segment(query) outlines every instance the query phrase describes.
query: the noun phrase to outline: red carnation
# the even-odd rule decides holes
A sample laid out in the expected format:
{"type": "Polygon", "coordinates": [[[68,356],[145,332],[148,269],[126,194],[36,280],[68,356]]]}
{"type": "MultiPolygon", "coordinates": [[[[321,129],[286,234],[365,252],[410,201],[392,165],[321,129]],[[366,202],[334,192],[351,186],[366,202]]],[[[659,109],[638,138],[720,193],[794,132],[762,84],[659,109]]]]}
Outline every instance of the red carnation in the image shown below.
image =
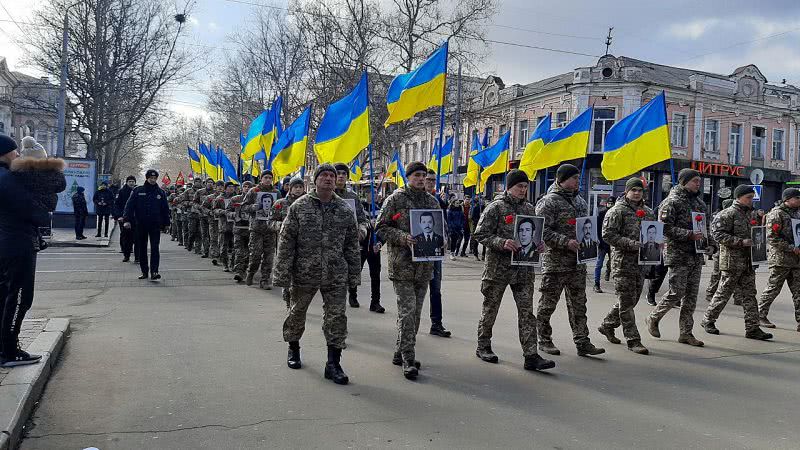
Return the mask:
{"type": "Polygon", "coordinates": [[[646,214],[645,211],[640,209],[636,211],[636,216],[639,218],[644,218],[646,214]]]}
{"type": "Polygon", "coordinates": [[[772,230],[774,233],[778,233],[780,229],[780,224],[776,223],[772,225],[772,230]]]}
{"type": "Polygon", "coordinates": [[[505,223],[507,224],[511,224],[514,220],[514,219],[513,215],[509,215],[505,216],[505,223]]]}
{"type": "Polygon", "coordinates": [[[567,221],[569,225],[575,225],[576,223],[576,219],[574,218],[569,218],[571,219],[567,219],[569,220],[567,221]]]}
{"type": "Polygon", "coordinates": [[[757,222],[755,219],[751,219],[750,224],[754,226],[758,223],[757,222]]]}
{"type": "Polygon", "coordinates": [[[233,206],[236,207],[240,207],[241,205],[241,203],[233,203],[233,206]]]}
{"type": "Polygon", "coordinates": [[[280,210],[282,208],[282,204],[278,203],[274,205],[274,207],[276,210],[280,210]]]}
{"type": "Polygon", "coordinates": [[[399,220],[402,216],[401,213],[396,213],[396,214],[392,216],[392,220],[395,221],[399,220]]]}
{"type": "Polygon", "coordinates": [[[697,222],[701,222],[703,220],[703,216],[699,214],[695,216],[695,219],[697,222]]]}

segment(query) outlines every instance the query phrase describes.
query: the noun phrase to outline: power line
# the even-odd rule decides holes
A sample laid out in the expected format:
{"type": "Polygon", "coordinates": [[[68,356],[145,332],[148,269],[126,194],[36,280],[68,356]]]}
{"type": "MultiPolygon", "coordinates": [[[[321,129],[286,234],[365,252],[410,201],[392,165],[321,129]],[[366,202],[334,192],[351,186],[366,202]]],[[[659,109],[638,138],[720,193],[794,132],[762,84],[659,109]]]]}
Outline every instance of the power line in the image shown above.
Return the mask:
{"type": "Polygon", "coordinates": [[[19,30],[24,33],[24,31],[20,25],[20,24],[16,22],[16,21],[12,15],[3,4],[4,3],[0,3],[0,7],[4,10],[13,23],[15,23],[19,30]]]}
{"type": "Polygon", "coordinates": [[[800,27],[792,29],[755,39],[751,40],[738,42],[730,45],[711,52],[706,53],[693,56],[679,61],[680,62],[688,61],[696,59],[716,53],[717,53],[736,47],[769,39],[785,35],[791,33],[800,31],[800,27]]]}

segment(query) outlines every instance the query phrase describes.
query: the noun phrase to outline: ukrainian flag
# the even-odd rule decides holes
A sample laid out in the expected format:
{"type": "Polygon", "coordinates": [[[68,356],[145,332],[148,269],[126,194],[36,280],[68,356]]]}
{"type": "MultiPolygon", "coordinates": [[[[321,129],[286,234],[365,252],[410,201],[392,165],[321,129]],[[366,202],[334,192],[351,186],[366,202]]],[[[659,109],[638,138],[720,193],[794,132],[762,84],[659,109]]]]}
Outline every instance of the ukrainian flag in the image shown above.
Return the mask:
{"type": "Polygon", "coordinates": [[[395,152],[388,165],[386,171],[387,176],[389,176],[398,187],[398,188],[406,186],[406,175],[405,170],[402,163],[400,159],[399,152],[395,152]]]}
{"type": "Polygon", "coordinates": [[[593,109],[591,107],[579,115],[563,128],[552,131],[552,137],[550,141],[543,146],[533,158],[529,165],[538,169],[554,166],[561,162],[585,157],[587,151],[593,115],[593,109]]]}
{"type": "Polygon", "coordinates": [[[551,128],[551,114],[548,114],[536,127],[527,144],[520,160],[519,169],[525,172],[530,180],[535,179],[537,171],[546,167],[538,167],[534,162],[536,156],[552,138],[555,133],[551,128]]]}
{"type": "Polygon", "coordinates": [[[451,136],[447,140],[444,146],[441,150],[439,145],[438,138],[433,150],[433,154],[428,164],[428,168],[437,172],[438,165],[439,167],[438,159],[441,159],[441,173],[438,175],[445,175],[452,172],[452,161],[453,139],[451,136]]]}
{"type": "Polygon", "coordinates": [[[601,165],[602,175],[609,180],[615,180],[626,177],[649,166],[671,158],[671,154],[665,98],[664,91],[638,110],[613,125],[606,134],[603,150],[603,159],[601,165]]]}
{"type": "Polygon", "coordinates": [[[281,135],[274,147],[274,158],[272,162],[272,168],[275,180],[279,180],[286,176],[296,171],[305,164],[306,155],[310,122],[311,107],[309,105],[301,114],[281,135]]]}
{"type": "Polygon", "coordinates": [[[480,180],[479,184],[485,191],[485,186],[488,180],[491,175],[505,173],[508,166],[508,157],[510,138],[510,131],[508,131],[498,139],[497,143],[473,156],[472,158],[483,170],[480,175],[480,180]]]}
{"type": "Polygon", "coordinates": [[[328,107],[318,128],[314,148],[319,163],[327,163],[347,161],[351,161],[365,148],[370,144],[370,137],[367,72],[364,72],[359,82],[351,93],[328,107]]]}
{"type": "Polygon", "coordinates": [[[242,158],[246,160],[251,158],[262,149],[261,137],[270,112],[266,109],[254,119],[249,128],[247,135],[242,145],[242,158]]]}
{"type": "Polygon", "coordinates": [[[351,182],[357,182],[362,179],[363,173],[361,165],[357,157],[353,162],[352,166],[350,168],[349,178],[351,182]]]}
{"type": "Polygon", "coordinates": [[[191,171],[195,173],[202,173],[202,167],[201,163],[200,158],[196,151],[191,148],[187,146],[189,160],[190,162],[191,171]]]}
{"type": "Polygon", "coordinates": [[[282,97],[279,96],[273,103],[273,104],[269,111],[261,137],[261,147],[266,155],[271,155],[266,166],[268,169],[272,167],[272,161],[278,153],[273,151],[273,145],[278,139],[283,131],[282,129],[280,117],[282,106],[282,97]]]}
{"type": "Polygon", "coordinates": [[[218,155],[207,147],[203,142],[199,144],[201,165],[203,170],[202,171],[206,178],[210,178],[214,180],[218,179],[217,163],[218,155]]]}
{"type": "Polygon", "coordinates": [[[447,71],[448,42],[446,42],[414,71],[395,77],[390,85],[387,95],[387,108],[389,112],[389,116],[385,122],[385,126],[411,118],[417,113],[434,106],[440,106],[444,104],[446,75],[447,71]]]}
{"type": "Polygon", "coordinates": [[[242,160],[243,169],[242,172],[244,174],[249,174],[256,178],[260,177],[261,171],[261,167],[257,160],[254,158],[247,160],[242,160]]]}
{"type": "MultiPolygon", "coordinates": [[[[469,155],[467,167],[467,172],[463,181],[463,187],[468,187],[475,186],[478,182],[479,178],[480,166],[474,161],[473,157],[480,152],[483,148],[480,143],[477,132],[475,132],[473,136],[473,141],[471,150],[469,155]]],[[[480,192],[479,188],[478,192],[480,192]]]]}

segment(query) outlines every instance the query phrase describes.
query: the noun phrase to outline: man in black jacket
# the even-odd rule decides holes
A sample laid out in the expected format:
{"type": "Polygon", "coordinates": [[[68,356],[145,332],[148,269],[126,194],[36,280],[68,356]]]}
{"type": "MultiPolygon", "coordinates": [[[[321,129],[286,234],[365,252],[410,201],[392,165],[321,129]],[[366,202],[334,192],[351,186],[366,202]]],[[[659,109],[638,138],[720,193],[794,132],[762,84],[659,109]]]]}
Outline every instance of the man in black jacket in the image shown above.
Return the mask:
{"type": "Polygon", "coordinates": [[[84,193],[85,188],[81,186],[78,186],[75,193],[71,197],[73,208],[75,233],[76,235],[76,240],[82,240],[88,238],[83,234],[87,217],[88,215],[88,208],[84,193]]]}
{"type": "MultiPolygon", "coordinates": [[[[120,244],[121,250],[124,256],[123,262],[128,262],[134,247],[135,224],[131,224],[130,229],[123,226],[124,221],[123,218],[126,205],[136,185],[136,179],[133,175],[126,177],[126,183],[119,191],[115,200],[114,207],[114,219],[120,222],[121,229],[120,232],[120,244]]],[[[139,261],[138,255],[134,255],[136,263],[139,261]]]]}
{"type": "Polygon", "coordinates": [[[158,172],[150,168],[146,173],[146,180],[145,184],[134,189],[126,205],[124,215],[124,227],[131,228],[131,223],[136,223],[136,246],[142,274],[138,279],[147,279],[149,271],[151,280],[157,280],[161,278],[158,271],[160,258],[159,249],[161,229],[170,225],[169,209],[165,192],[157,185],[158,179],[158,172]],[[151,248],[150,263],[148,267],[147,248],[148,240],[151,248]]]}
{"type": "Polygon", "coordinates": [[[97,216],[97,228],[96,237],[100,237],[102,225],[104,222],[105,226],[103,237],[108,237],[109,225],[109,217],[112,213],[112,207],[114,203],[114,196],[108,188],[108,182],[103,181],[93,197],[93,202],[95,205],[95,212],[97,216]]]}

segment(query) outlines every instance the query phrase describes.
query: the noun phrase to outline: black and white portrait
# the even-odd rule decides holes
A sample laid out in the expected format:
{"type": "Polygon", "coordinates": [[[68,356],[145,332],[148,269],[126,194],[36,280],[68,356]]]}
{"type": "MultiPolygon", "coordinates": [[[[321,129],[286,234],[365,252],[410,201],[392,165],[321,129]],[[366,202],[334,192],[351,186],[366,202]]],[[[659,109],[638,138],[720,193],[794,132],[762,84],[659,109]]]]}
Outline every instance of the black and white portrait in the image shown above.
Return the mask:
{"type": "Polygon", "coordinates": [[[694,242],[696,253],[705,253],[708,248],[708,231],[706,219],[706,213],[691,211],[692,223],[693,232],[702,232],[702,238],[694,242]]]}
{"type": "Polygon", "coordinates": [[[639,265],[658,265],[661,263],[663,242],[663,223],[656,221],[642,221],[641,225],[640,238],[639,265]]]}
{"type": "Polygon", "coordinates": [[[412,247],[412,261],[440,261],[444,259],[444,218],[442,209],[415,209],[410,211],[410,230],[415,243],[412,247]]]}
{"type": "Polygon", "coordinates": [[[755,264],[763,263],[767,261],[766,226],[757,226],[751,228],[751,238],[752,242],[751,253],[751,262],[755,264]]]}
{"type": "Polygon", "coordinates": [[[800,219],[791,219],[792,233],[793,235],[794,245],[796,248],[800,247],[800,219]]]}
{"type": "Polygon", "coordinates": [[[583,263],[597,259],[598,249],[597,228],[596,224],[597,216],[590,216],[588,217],[581,217],[576,219],[576,236],[579,242],[578,259],[578,263],[583,263]]]}
{"type": "Polygon", "coordinates": [[[511,265],[534,266],[539,266],[540,262],[540,254],[543,249],[542,236],[544,217],[517,215],[515,219],[514,230],[514,238],[521,248],[519,251],[512,253],[511,260],[511,265]]]}
{"type": "Polygon", "coordinates": [[[345,203],[346,203],[353,213],[353,215],[356,220],[356,222],[358,222],[356,210],[356,200],[354,199],[343,199],[345,203]]]}
{"type": "Polygon", "coordinates": [[[277,193],[267,192],[257,192],[256,204],[257,208],[255,216],[256,220],[268,220],[271,214],[273,205],[277,199],[277,193]]]}

